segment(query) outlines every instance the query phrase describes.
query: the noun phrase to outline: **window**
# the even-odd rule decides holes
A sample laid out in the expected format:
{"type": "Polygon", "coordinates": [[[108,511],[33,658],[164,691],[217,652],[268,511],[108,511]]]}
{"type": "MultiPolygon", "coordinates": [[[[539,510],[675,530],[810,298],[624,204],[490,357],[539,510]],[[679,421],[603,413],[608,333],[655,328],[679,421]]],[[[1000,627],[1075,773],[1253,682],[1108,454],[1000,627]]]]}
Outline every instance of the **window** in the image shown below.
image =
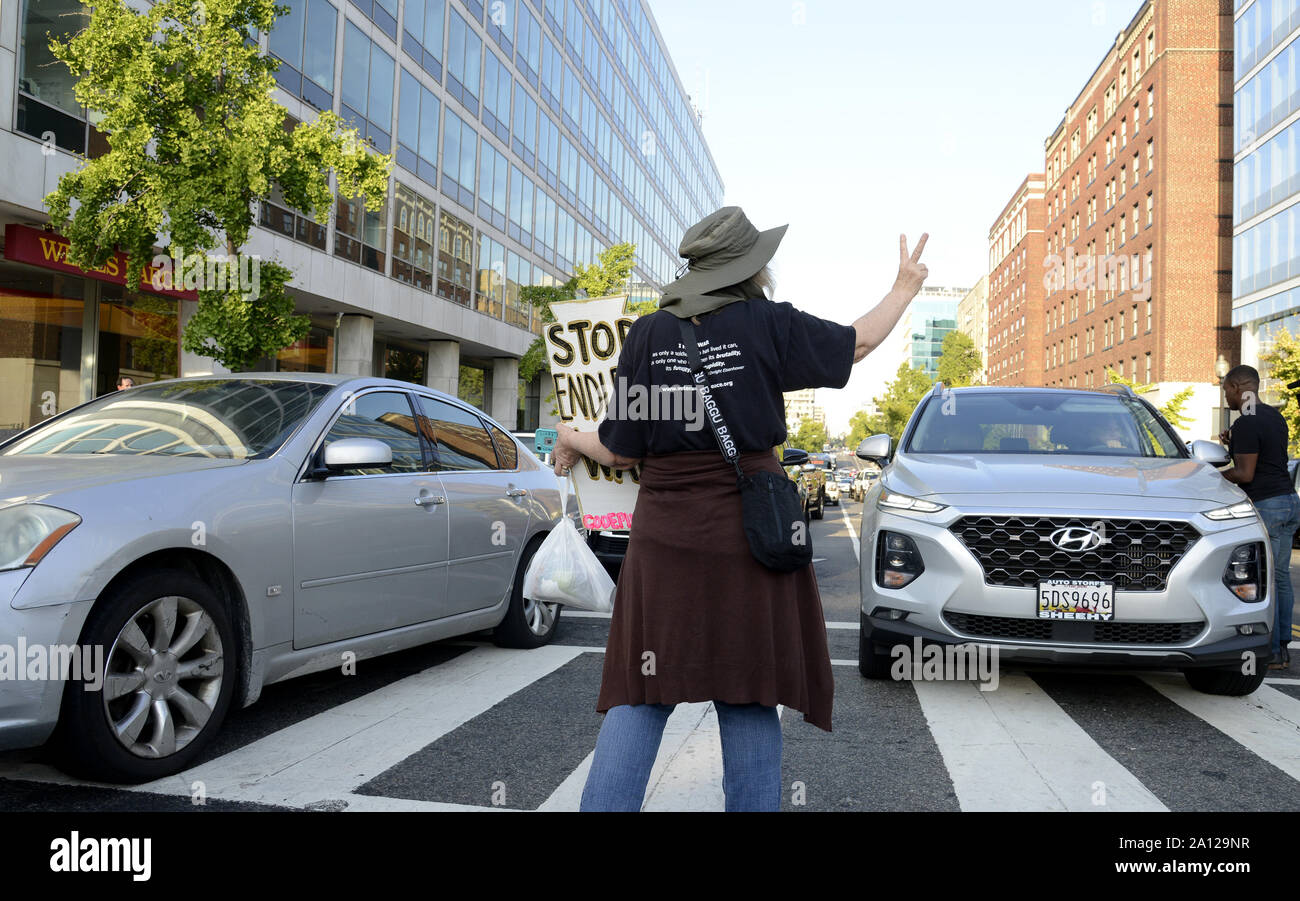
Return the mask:
{"type": "Polygon", "coordinates": [[[534,248],[537,253],[549,262],[555,264],[555,242],[557,206],[555,200],[544,190],[539,188],[536,193],[535,208],[534,236],[535,240],[534,248]]]}
{"type": "Polygon", "coordinates": [[[512,438],[501,429],[493,425],[488,425],[496,447],[498,468],[504,470],[513,470],[518,468],[517,447],[512,438]]]}
{"type": "MultiPolygon", "coordinates": [[[[1132,305],[1130,321],[1131,321],[1131,338],[1136,338],[1138,335],[1138,307],[1136,303],[1132,305]]],[[[1133,282],[1137,275],[1130,275],[1130,281],[1133,282]]]]}
{"type": "Polygon", "coordinates": [[[398,4],[397,0],[351,0],[352,3],[377,25],[389,38],[396,39],[397,35],[397,26],[398,4]]]}
{"type": "Polygon", "coordinates": [[[491,437],[477,415],[461,407],[419,394],[418,400],[422,415],[420,422],[420,429],[433,444],[436,469],[440,471],[490,470],[498,468],[498,461],[491,437]]]}
{"type": "Polygon", "coordinates": [[[1151,363],[1151,355],[1149,352],[1145,354],[1145,367],[1144,384],[1150,384],[1152,372],[1151,363]]]}
{"type": "Polygon", "coordinates": [[[445,113],[443,136],[442,181],[442,192],[470,211],[474,209],[474,191],[478,135],[472,127],[449,109],[445,113]]]}
{"type": "Polygon", "coordinates": [[[575,260],[575,246],[574,235],[575,219],[561,207],[556,212],[557,231],[555,249],[556,247],[556,264],[565,272],[572,271],[575,260]]]}
{"type": "Polygon", "coordinates": [[[1150,332],[1152,328],[1152,299],[1148,298],[1145,302],[1146,312],[1146,331],[1150,332]]]}
{"type": "Polygon", "coordinates": [[[560,135],[559,164],[560,191],[565,200],[572,204],[576,204],[576,195],[578,172],[577,164],[578,154],[576,149],[565,135],[560,135]]]}
{"type": "Polygon", "coordinates": [[[479,190],[478,213],[479,217],[489,222],[496,228],[504,232],[506,228],[506,214],[508,206],[507,179],[509,164],[505,156],[497,151],[486,138],[481,138],[481,146],[479,170],[479,190]]]}
{"type": "Polygon", "coordinates": [[[1153,118],[1155,102],[1154,89],[1154,85],[1148,86],[1147,97],[1147,120],[1149,121],[1153,118]]]}
{"type": "Polygon", "coordinates": [[[485,56],[483,98],[483,122],[501,141],[508,142],[510,137],[511,99],[511,90],[514,83],[508,67],[502,63],[493,52],[489,51],[485,56]]]}
{"type": "Polygon", "coordinates": [[[1118,339],[1117,343],[1122,343],[1125,339],[1125,311],[1120,311],[1118,323],[1118,339]]]}
{"type": "Polygon", "coordinates": [[[504,294],[505,250],[503,244],[480,232],[479,239],[478,281],[476,297],[476,309],[498,319],[502,318],[504,294]]]}
{"type": "Polygon", "coordinates": [[[446,91],[460,102],[476,117],[479,111],[478,96],[482,50],[482,41],[458,13],[453,9],[450,14],[450,25],[448,31],[447,74],[446,91]]]}
{"type": "Polygon", "coordinates": [[[1119,188],[1119,196],[1121,197],[1125,195],[1127,190],[1127,165],[1122,165],[1121,167],[1118,184],[1119,188]]]}
{"type": "Polygon", "coordinates": [[[581,131],[580,123],[582,114],[582,89],[580,81],[574,69],[566,63],[564,69],[563,114],[565,126],[572,132],[576,134],[581,131]]]}
{"type": "Polygon", "coordinates": [[[1127,95],[1129,82],[1128,77],[1128,71],[1127,66],[1122,66],[1120,71],[1119,80],[1119,96],[1122,97],[1127,95]]]}
{"type": "Polygon", "coordinates": [[[519,7],[517,40],[516,67],[535,88],[538,84],[538,72],[541,66],[541,51],[542,33],[540,24],[527,10],[522,3],[519,7]]]}
{"type": "Polygon", "coordinates": [[[432,291],[433,282],[435,231],[436,224],[434,203],[398,181],[395,185],[392,277],[426,291],[432,291]]]}
{"type": "Polygon", "coordinates": [[[335,255],[383,273],[386,261],[386,208],[371,212],[364,208],[364,198],[347,198],[339,196],[337,202],[335,245],[335,255]]]}
{"type": "Polygon", "coordinates": [[[510,183],[510,220],[509,233],[511,238],[520,243],[527,249],[532,249],[533,205],[536,188],[534,183],[516,167],[512,167],[510,183]]]}
{"type": "Polygon", "coordinates": [[[393,84],[395,71],[393,58],[371,42],[355,24],[348,21],[345,32],[342,83],[342,101],[341,114],[345,121],[354,126],[362,136],[370,139],[382,154],[390,150],[393,112],[393,84]]]}
{"type": "Polygon", "coordinates": [[[514,125],[514,137],[511,145],[517,155],[529,166],[535,168],[536,164],[534,149],[537,145],[538,107],[536,102],[521,83],[516,82],[514,86],[515,96],[514,125]]]}
{"type": "Polygon", "coordinates": [[[338,15],[335,7],[326,0],[285,0],[290,12],[278,19],[268,38],[270,52],[281,61],[275,76],[277,83],[287,92],[303,99],[319,110],[332,110],[335,38],[338,15]]]}
{"type": "Polygon", "coordinates": [[[1154,139],[1150,139],[1147,143],[1146,157],[1148,174],[1154,170],[1154,139]]]}
{"type": "Polygon", "coordinates": [[[473,268],[474,234],[473,227],[443,210],[439,217],[437,294],[466,306],[470,304],[472,290],[473,268]]]}
{"type": "Polygon", "coordinates": [[[488,14],[486,28],[488,34],[505,52],[508,58],[514,56],[514,47],[515,25],[517,10],[517,0],[492,0],[488,7],[488,14]]]}
{"type": "Polygon", "coordinates": [[[322,446],[326,450],[334,441],[352,438],[368,438],[378,440],[389,446],[392,452],[392,463],[384,467],[344,470],[343,474],[350,476],[421,472],[425,470],[422,447],[414,416],[406,393],[384,391],[364,394],[349,402],[329,430],[322,446]]]}
{"type": "Polygon", "coordinates": [[[540,85],[540,92],[543,100],[555,114],[559,115],[563,112],[560,99],[563,95],[565,63],[560,52],[549,38],[545,38],[543,42],[540,85]]]}
{"type": "Polygon", "coordinates": [[[549,115],[542,113],[539,120],[539,135],[537,164],[536,169],[543,179],[553,187],[558,187],[558,147],[560,134],[559,129],[549,115]]]}
{"type": "Polygon", "coordinates": [[[1089,158],[1088,165],[1088,181],[1090,185],[1095,181],[1097,173],[1097,158],[1095,153],[1089,158]]]}
{"type": "Polygon", "coordinates": [[[402,45],[405,52],[424,69],[441,82],[443,73],[442,62],[445,25],[445,0],[406,0],[403,28],[402,45]]]}
{"type": "Polygon", "coordinates": [[[418,81],[410,72],[403,68],[401,90],[399,101],[398,143],[396,154],[397,162],[432,186],[437,186],[438,136],[440,105],[438,98],[418,81]]]}
{"type": "Polygon", "coordinates": [[[325,251],[327,234],[325,226],[318,223],[309,215],[290,206],[284,198],[282,190],[278,183],[273,183],[268,197],[260,203],[259,216],[259,224],[278,233],[325,251]]]}
{"type": "Polygon", "coordinates": [[[1155,44],[1154,29],[1146,37],[1146,64],[1149,68],[1154,61],[1155,55],[1155,44]]]}

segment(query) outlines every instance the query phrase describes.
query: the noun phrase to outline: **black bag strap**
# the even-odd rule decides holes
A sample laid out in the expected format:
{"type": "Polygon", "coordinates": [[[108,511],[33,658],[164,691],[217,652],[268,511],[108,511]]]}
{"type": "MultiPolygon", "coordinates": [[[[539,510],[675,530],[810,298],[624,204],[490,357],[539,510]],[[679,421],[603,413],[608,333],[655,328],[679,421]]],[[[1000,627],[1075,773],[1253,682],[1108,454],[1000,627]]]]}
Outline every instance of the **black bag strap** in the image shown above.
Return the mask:
{"type": "Polygon", "coordinates": [[[693,382],[703,404],[706,417],[712,429],[719,448],[725,459],[735,467],[738,478],[738,483],[743,485],[746,477],[738,462],[738,451],[720,410],[712,396],[707,376],[700,359],[694,325],[688,318],[678,318],[679,326],[693,382]]]}

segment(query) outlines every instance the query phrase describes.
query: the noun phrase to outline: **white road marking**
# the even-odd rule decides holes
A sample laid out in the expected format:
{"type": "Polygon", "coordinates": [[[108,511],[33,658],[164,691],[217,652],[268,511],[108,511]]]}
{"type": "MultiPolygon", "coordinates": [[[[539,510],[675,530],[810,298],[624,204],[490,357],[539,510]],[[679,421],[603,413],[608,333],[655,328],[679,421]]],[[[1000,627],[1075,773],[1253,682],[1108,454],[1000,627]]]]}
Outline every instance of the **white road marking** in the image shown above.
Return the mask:
{"type": "MultiPolygon", "coordinates": [[[[194,783],[202,781],[208,798],[302,807],[314,802],[342,799],[354,804],[353,790],[479,714],[586,652],[584,648],[552,645],[523,652],[482,647],[294,724],[239,749],[170,778],[134,787],[136,791],[189,796],[194,783]]],[[[20,778],[33,778],[24,774],[5,774],[20,778]]]]}
{"type": "Polygon", "coordinates": [[[841,512],[847,528],[848,528],[852,541],[852,546],[859,565],[861,564],[860,553],[860,545],[858,535],[849,517],[847,510],[841,506],[841,512]]]}
{"type": "Polygon", "coordinates": [[[1295,779],[1300,779],[1300,701],[1283,692],[1265,685],[1249,696],[1233,697],[1204,694],[1193,689],[1179,676],[1172,675],[1164,677],[1152,673],[1142,678],[1160,693],[1295,779]]]}
{"type": "Polygon", "coordinates": [[[1074,811],[1163,811],[1167,809],[1142,783],[1099,745],[1027,675],[1003,672],[997,690],[982,693],[974,682],[913,682],[913,686],[949,774],[962,811],[995,811],[1069,810],[1074,811]],[[1095,783],[1105,783],[1105,805],[1093,805],[1095,783]]]}

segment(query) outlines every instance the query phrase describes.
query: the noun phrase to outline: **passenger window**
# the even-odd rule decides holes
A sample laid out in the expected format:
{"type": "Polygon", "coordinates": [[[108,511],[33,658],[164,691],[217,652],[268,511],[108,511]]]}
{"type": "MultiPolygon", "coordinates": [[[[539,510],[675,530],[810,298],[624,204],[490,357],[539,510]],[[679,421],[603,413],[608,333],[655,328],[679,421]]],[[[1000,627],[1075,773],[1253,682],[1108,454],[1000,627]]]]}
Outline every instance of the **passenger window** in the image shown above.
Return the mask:
{"type": "Polygon", "coordinates": [[[345,470],[346,475],[414,472],[424,471],[422,450],[414,416],[406,395],[398,392],[376,392],[351,399],[328,433],[324,443],[326,448],[334,441],[349,438],[370,438],[385,442],[392,450],[392,464],[386,467],[345,470]]]}
{"type": "Polygon", "coordinates": [[[457,406],[420,395],[419,400],[422,410],[421,428],[434,445],[436,468],[442,471],[471,470],[493,470],[497,468],[497,456],[490,436],[477,416],[457,406]]]}
{"type": "Polygon", "coordinates": [[[491,426],[492,436],[495,440],[499,464],[499,468],[505,470],[515,470],[518,466],[518,459],[517,448],[512,437],[495,426],[491,426]]]}

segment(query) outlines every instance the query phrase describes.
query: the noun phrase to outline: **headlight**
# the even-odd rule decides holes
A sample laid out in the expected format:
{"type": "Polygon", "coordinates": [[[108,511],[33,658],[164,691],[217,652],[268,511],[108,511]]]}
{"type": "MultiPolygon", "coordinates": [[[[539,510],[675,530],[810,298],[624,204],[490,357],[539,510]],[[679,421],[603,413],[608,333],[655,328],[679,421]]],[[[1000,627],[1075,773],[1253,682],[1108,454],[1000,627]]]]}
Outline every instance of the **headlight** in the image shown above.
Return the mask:
{"type": "Polygon", "coordinates": [[[936,512],[945,508],[947,506],[885,490],[883,490],[878,500],[878,506],[885,509],[900,510],[911,510],[917,512],[936,512]]]}
{"type": "Polygon", "coordinates": [[[1256,517],[1255,509],[1249,501],[1245,501],[1236,504],[1219,508],[1205,512],[1201,514],[1212,520],[1244,519],[1256,517]]]}
{"type": "Polygon", "coordinates": [[[81,518],[75,514],[53,507],[35,504],[16,504],[0,510],[0,571],[35,565],[67,534],[81,522],[81,518]]]}

